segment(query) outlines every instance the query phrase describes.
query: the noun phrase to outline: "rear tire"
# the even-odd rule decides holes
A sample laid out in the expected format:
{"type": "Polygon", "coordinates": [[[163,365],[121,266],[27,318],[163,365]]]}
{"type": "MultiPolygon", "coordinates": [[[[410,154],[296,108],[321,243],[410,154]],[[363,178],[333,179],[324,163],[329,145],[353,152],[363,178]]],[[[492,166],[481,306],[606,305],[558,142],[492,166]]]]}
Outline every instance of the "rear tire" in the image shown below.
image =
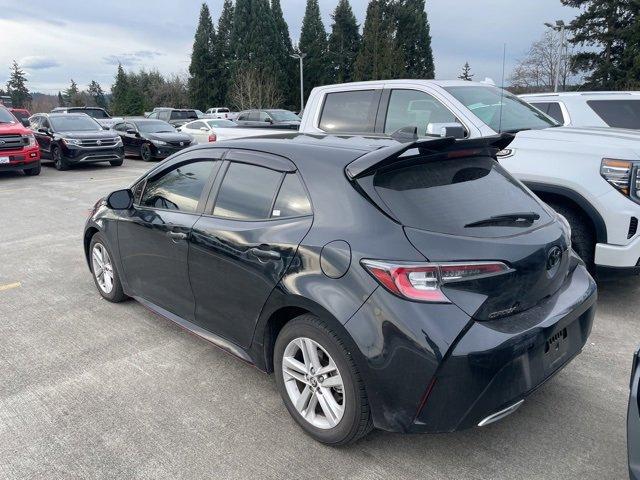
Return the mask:
{"type": "Polygon", "coordinates": [[[61,148],[54,146],[51,150],[51,156],[53,160],[55,168],[60,171],[64,171],[69,169],[68,165],[62,154],[61,148]]]}
{"type": "Polygon", "coordinates": [[[557,212],[564,216],[570,224],[572,232],[571,238],[572,246],[575,251],[582,259],[591,273],[594,273],[595,269],[594,259],[595,255],[595,247],[596,241],[595,234],[588,218],[581,212],[564,203],[556,202],[547,203],[557,212]]]}
{"type": "Polygon", "coordinates": [[[371,431],[373,427],[370,409],[364,384],[353,359],[344,343],[334,331],[313,315],[305,314],[294,319],[285,325],[277,337],[274,349],[274,365],[277,387],[289,412],[294,419],[307,434],[319,442],[334,446],[347,445],[355,442],[371,431]],[[305,352],[315,352],[317,361],[304,361],[308,357],[314,358],[312,354],[303,353],[301,346],[306,346],[305,352]],[[300,357],[296,368],[289,367],[291,360],[300,357]],[[320,364],[320,372],[308,368],[314,363],[320,364]],[[283,372],[283,362],[287,368],[293,375],[283,372]],[[327,410],[339,413],[336,415],[326,414],[327,410]],[[304,402],[305,392],[309,400],[304,402]],[[292,357],[292,352],[296,352],[297,357],[292,357]],[[304,371],[312,374],[306,376],[304,371]]]}
{"type": "Polygon", "coordinates": [[[123,290],[113,255],[108,247],[104,237],[101,233],[97,233],[91,238],[89,253],[89,261],[94,282],[99,292],[103,298],[113,303],[119,303],[123,301],[127,298],[123,290]]]}
{"type": "Polygon", "coordinates": [[[41,165],[39,162],[38,165],[35,167],[27,169],[24,170],[24,174],[27,176],[36,176],[40,174],[41,172],[41,165]]]}

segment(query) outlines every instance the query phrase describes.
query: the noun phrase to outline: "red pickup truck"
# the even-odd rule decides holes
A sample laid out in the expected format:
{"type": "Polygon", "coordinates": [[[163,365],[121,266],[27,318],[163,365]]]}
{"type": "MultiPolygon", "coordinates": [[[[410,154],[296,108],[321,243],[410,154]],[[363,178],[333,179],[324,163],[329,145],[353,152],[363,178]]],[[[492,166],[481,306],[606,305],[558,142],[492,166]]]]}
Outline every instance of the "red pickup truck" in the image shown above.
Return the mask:
{"type": "Polygon", "coordinates": [[[40,157],[40,150],[32,131],[24,126],[6,107],[0,105],[0,171],[17,170],[22,170],[27,176],[39,175],[41,170],[40,157]]]}

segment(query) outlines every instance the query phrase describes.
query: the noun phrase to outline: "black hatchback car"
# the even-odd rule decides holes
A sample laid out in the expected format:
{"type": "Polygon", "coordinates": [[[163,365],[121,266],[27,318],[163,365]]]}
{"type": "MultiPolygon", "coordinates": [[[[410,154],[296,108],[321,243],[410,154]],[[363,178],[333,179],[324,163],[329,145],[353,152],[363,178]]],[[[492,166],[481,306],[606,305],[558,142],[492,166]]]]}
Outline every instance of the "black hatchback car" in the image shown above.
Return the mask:
{"type": "Polygon", "coordinates": [[[142,118],[129,118],[115,124],[113,129],[120,137],[124,145],[125,154],[140,156],[145,161],[151,161],[157,159],[163,159],[192,145],[195,141],[189,134],[177,132],[174,127],[165,121],[142,118]]]}
{"type": "Polygon", "coordinates": [[[70,167],[82,163],[91,163],[108,162],[113,166],[119,166],[123,164],[124,156],[123,144],[118,135],[111,131],[107,130],[91,117],[83,113],[78,114],[68,113],[38,113],[29,118],[30,127],[33,131],[41,150],[42,158],[47,158],[53,161],[55,168],[59,170],[66,170],[70,167]]]}
{"type": "Polygon", "coordinates": [[[164,161],[130,186],[97,202],[84,230],[84,249],[99,293],[112,303],[130,297],[263,370],[275,373],[277,386],[292,417],[311,437],[333,446],[353,442],[375,427],[397,432],[446,432],[489,424],[516,410],[525,398],[580,352],[591,330],[596,300],[596,285],[570,246],[570,230],[565,221],[537,199],[495,161],[495,153],[510,141],[506,137],[459,141],[450,138],[401,143],[385,139],[292,135],[281,138],[255,138],[194,147],[164,161]]]}

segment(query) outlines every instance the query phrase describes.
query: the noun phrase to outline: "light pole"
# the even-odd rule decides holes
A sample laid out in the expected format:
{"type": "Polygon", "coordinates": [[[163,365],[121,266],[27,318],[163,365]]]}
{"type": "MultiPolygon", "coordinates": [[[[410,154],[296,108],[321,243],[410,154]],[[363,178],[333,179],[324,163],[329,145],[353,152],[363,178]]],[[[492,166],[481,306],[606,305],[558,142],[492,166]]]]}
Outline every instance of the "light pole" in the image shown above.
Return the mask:
{"type": "Polygon", "coordinates": [[[548,22],[544,24],[555,31],[559,32],[560,38],[560,45],[559,52],[556,69],[554,83],[554,92],[558,91],[560,75],[564,54],[565,34],[565,23],[561,20],[557,20],[554,25],[548,22]]]}
{"type": "Polygon", "coordinates": [[[303,60],[307,54],[300,52],[295,54],[291,54],[290,57],[299,60],[300,74],[300,81],[301,109],[301,113],[304,109],[304,89],[303,66],[303,60]]]}

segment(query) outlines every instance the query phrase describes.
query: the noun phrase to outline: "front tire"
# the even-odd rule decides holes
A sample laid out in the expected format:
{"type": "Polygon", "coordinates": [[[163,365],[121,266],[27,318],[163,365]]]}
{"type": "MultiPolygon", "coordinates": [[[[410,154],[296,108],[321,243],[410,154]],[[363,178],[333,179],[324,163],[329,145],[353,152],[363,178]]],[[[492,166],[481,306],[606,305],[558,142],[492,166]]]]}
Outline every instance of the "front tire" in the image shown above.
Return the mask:
{"type": "Polygon", "coordinates": [[[296,318],[285,325],[278,336],[274,349],[274,366],[277,385],[286,407],[293,418],[308,435],[321,443],[336,446],[354,443],[373,429],[369,405],[364,385],[354,361],[343,342],[335,332],[313,315],[307,314],[296,318]]]}
{"type": "Polygon", "coordinates": [[[549,202],[548,204],[557,212],[564,216],[567,220],[571,227],[572,232],[571,239],[573,248],[585,263],[590,273],[594,273],[595,269],[595,262],[594,264],[596,239],[593,229],[585,215],[568,205],[558,202],[549,202]]]}
{"type": "Polygon", "coordinates": [[[68,170],[69,166],[63,156],[60,147],[54,146],[51,151],[51,156],[53,160],[55,168],[59,171],[63,171],[68,170]]]}
{"type": "Polygon", "coordinates": [[[122,302],[127,298],[124,293],[117,269],[115,265],[114,258],[109,249],[102,234],[97,233],[91,238],[90,249],[90,260],[91,270],[95,285],[102,297],[111,302],[116,303],[122,302]]]}
{"type": "Polygon", "coordinates": [[[144,143],[141,147],[140,154],[140,156],[144,162],[149,162],[153,160],[153,156],[150,145],[148,143],[144,143]]]}
{"type": "Polygon", "coordinates": [[[117,160],[111,161],[109,162],[111,166],[115,167],[122,166],[123,164],[123,160],[121,159],[122,160],[117,160]]]}

